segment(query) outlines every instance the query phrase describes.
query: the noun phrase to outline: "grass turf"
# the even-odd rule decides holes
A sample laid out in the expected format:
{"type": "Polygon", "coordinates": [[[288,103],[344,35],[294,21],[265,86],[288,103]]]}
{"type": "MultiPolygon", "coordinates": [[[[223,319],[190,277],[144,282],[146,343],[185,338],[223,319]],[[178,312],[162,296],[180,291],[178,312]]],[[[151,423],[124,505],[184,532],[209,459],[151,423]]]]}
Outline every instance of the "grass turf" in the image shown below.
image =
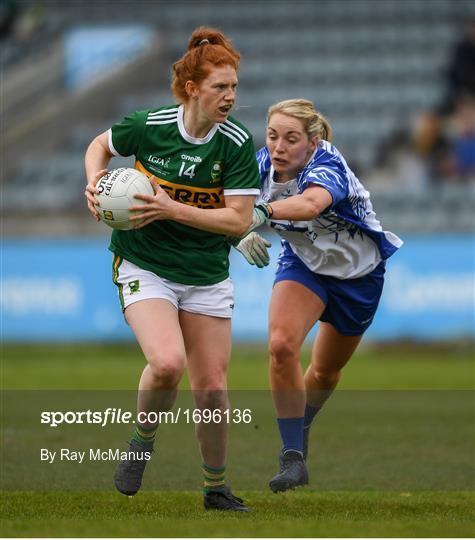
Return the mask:
{"type": "MultiPolygon", "coordinates": [[[[3,491],[2,497],[2,536],[68,537],[88,537],[341,537],[472,537],[474,532],[474,492],[463,489],[453,490],[366,490],[359,485],[339,491],[322,488],[324,477],[333,474],[335,480],[342,472],[336,460],[333,471],[318,466],[312,487],[277,495],[264,490],[237,492],[254,508],[251,515],[230,515],[202,510],[199,491],[143,491],[131,500],[111,491],[3,491]]],[[[3,345],[2,380],[4,389],[134,389],[144,361],[136,345],[3,345]]],[[[409,345],[361,347],[345,370],[340,388],[348,390],[469,390],[473,388],[472,345],[427,347],[409,345]]],[[[235,346],[229,377],[231,389],[267,389],[267,354],[264,346],[235,346]]],[[[434,414],[445,413],[444,422],[450,422],[450,407],[434,408],[434,414]]],[[[332,430],[324,441],[331,451],[332,430]]],[[[374,447],[378,452],[377,441],[371,440],[365,451],[374,447]]],[[[308,361],[309,353],[307,349],[303,355],[303,364],[308,361]]],[[[328,412],[338,409],[336,400],[328,412]]],[[[349,448],[344,460],[352,460],[349,448]]],[[[321,431],[323,437],[326,427],[322,420],[321,431]]],[[[260,437],[267,436],[262,425],[260,437]]],[[[272,431],[274,419],[268,418],[272,431]]],[[[386,473],[376,470],[378,476],[386,473]]],[[[182,388],[188,387],[185,379],[182,388]]]]}
{"type": "Polygon", "coordinates": [[[431,492],[407,493],[355,492],[321,492],[300,490],[295,492],[277,495],[261,492],[246,492],[242,494],[254,510],[251,514],[224,514],[202,510],[201,494],[197,492],[143,492],[133,498],[127,498],[114,493],[97,492],[93,493],[56,492],[38,493],[11,493],[2,496],[4,518],[2,535],[7,536],[41,536],[140,537],[144,536],[163,537],[385,537],[393,536],[400,537],[428,536],[433,537],[469,537],[473,535],[474,497],[471,493],[431,492]]]}
{"type": "MultiPolygon", "coordinates": [[[[6,389],[106,389],[111,390],[136,389],[140,373],[146,362],[137,345],[130,343],[120,344],[90,344],[20,345],[10,344],[2,346],[2,386],[6,389]]],[[[427,346],[413,344],[383,346],[367,345],[363,343],[345,368],[338,389],[382,390],[391,389],[472,389],[474,385],[473,355],[474,351],[473,344],[446,344],[427,346]]],[[[229,372],[229,388],[251,390],[268,388],[267,364],[268,354],[265,345],[234,345],[229,372]]],[[[310,351],[307,347],[302,354],[302,366],[309,365],[310,351]]],[[[187,387],[186,376],[181,387],[187,387]]]]}

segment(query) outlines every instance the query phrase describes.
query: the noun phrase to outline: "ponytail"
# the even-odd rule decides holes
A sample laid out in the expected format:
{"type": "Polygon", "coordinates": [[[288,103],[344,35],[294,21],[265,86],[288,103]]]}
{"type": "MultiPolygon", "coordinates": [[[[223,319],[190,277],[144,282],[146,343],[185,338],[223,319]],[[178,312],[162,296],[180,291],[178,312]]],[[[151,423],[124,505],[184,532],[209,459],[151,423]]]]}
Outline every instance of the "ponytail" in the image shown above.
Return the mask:
{"type": "Polygon", "coordinates": [[[172,80],[171,89],[178,102],[183,103],[188,100],[188,96],[185,90],[185,83],[190,80],[199,85],[209,74],[212,67],[216,67],[229,65],[237,71],[239,66],[240,55],[233,47],[230,41],[217,29],[206,27],[199,27],[192,34],[189,41],[187,51],[180,59],[173,64],[172,69],[172,80]]]}

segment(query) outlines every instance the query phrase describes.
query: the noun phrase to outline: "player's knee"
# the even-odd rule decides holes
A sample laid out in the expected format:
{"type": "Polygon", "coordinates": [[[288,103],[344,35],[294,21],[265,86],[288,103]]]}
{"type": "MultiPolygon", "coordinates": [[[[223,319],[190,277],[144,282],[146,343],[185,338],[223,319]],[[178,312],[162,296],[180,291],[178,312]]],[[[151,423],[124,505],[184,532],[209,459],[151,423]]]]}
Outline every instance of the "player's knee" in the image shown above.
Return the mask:
{"type": "Polygon", "coordinates": [[[309,371],[311,375],[320,386],[324,388],[333,388],[338,382],[340,378],[341,374],[341,370],[324,369],[312,366],[309,371]]]}
{"type": "Polygon", "coordinates": [[[197,395],[201,392],[227,392],[227,360],[226,362],[216,357],[216,361],[211,363],[214,367],[213,371],[208,370],[193,374],[191,378],[191,385],[194,391],[197,395]]]}
{"type": "Polygon", "coordinates": [[[279,369],[293,362],[293,360],[299,356],[299,346],[288,332],[280,330],[276,330],[271,332],[269,343],[269,349],[271,360],[271,367],[279,369]]]}
{"type": "Polygon", "coordinates": [[[157,356],[153,358],[149,358],[149,364],[150,372],[155,382],[162,388],[174,388],[179,384],[183,371],[183,359],[177,354],[176,357],[172,356],[166,359],[160,356],[157,356]]]}
{"type": "Polygon", "coordinates": [[[218,410],[223,410],[228,408],[228,400],[227,391],[223,389],[218,390],[214,388],[199,390],[194,392],[195,401],[197,408],[201,409],[218,410]]]}

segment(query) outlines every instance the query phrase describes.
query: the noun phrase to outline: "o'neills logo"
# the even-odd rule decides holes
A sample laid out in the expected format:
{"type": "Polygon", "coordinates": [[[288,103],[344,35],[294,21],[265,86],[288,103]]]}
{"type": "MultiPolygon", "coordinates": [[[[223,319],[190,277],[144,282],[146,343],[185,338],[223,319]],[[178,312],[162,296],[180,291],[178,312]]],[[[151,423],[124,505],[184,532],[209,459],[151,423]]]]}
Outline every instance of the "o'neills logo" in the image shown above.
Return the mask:
{"type": "Polygon", "coordinates": [[[97,185],[100,194],[110,195],[113,186],[116,181],[119,181],[125,184],[128,182],[131,176],[135,172],[131,171],[126,171],[126,168],[119,168],[109,172],[100,179],[97,185]]]}
{"type": "Polygon", "coordinates": [[[116,179],[117,174],[107,173],[106,175],[101,178],[97,186],[100,195],[101,194],[110,195],[110,193],[116,179]]]}
{"type": "Polygon", "coordinates": [[[195,163],[200,163],[202,162],[202,158],[198,156],[190,156],[185,154],[181,154],[181,159],[185,161],[189,161],[195,163]]]}

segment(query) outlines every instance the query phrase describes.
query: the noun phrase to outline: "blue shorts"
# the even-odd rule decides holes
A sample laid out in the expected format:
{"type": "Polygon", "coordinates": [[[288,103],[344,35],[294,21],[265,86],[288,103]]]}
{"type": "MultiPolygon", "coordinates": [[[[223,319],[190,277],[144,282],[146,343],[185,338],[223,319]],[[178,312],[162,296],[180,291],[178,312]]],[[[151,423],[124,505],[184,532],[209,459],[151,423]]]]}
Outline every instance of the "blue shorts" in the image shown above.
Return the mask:
{"type": "Polygon", "coordinates": [[[354,336],[363,334],[370,325],[377,309],[382,292],[384,282],[385,262],[383,261],[370,273],[360,278],[343,280],[313,272],[294,254],[288,252],[280,256],[275,278],[274,285],[280,281],[288,280],[300,283],[316,294],[325,303],[325,309],[319,321],[330,323],[343,335],[354,336]]]}

